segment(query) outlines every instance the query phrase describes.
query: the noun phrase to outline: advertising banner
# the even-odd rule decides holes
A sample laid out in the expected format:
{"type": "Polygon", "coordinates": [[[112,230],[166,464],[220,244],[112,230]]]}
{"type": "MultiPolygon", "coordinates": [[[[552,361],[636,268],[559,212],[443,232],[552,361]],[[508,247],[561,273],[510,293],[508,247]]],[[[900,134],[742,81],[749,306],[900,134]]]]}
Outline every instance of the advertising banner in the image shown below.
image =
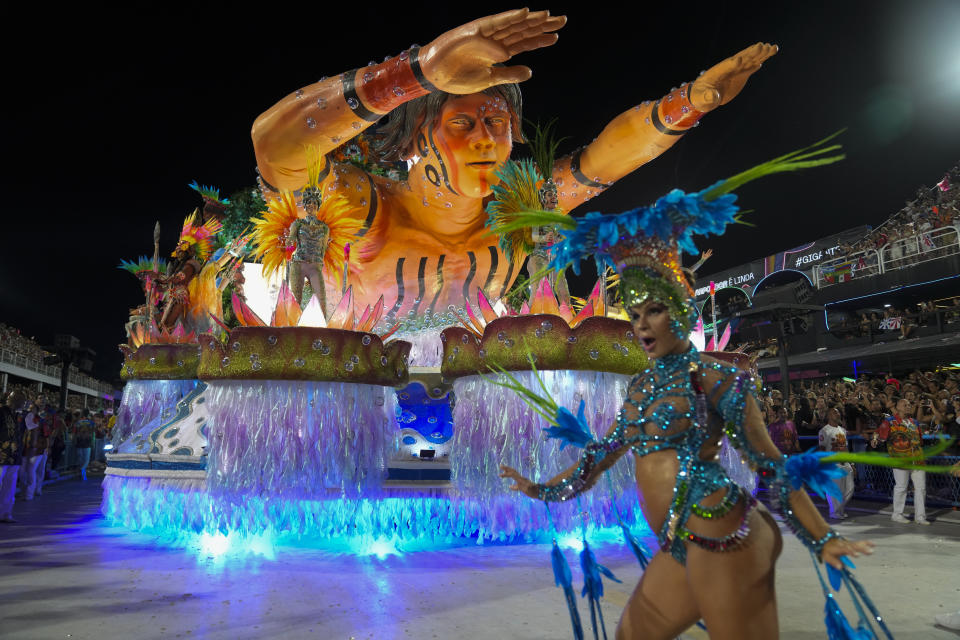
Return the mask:
{"type": "Polygon", "coordinates": [[[718,291],[729,286],[743,289],[752,297],[755,287],[766,277],[775,272],[786,270],[798,271],[803,273],[812,280],[811,272],[814,266],[820,263],[840,256],[840,246],[857,242],[870,232],[870,226],[862,225],[815,241],[806,243],[746,264],[709,275],[698,277],[695,289],[696,300],[703,301],[709,294],[709,283],[714,280],[718,291]]]}

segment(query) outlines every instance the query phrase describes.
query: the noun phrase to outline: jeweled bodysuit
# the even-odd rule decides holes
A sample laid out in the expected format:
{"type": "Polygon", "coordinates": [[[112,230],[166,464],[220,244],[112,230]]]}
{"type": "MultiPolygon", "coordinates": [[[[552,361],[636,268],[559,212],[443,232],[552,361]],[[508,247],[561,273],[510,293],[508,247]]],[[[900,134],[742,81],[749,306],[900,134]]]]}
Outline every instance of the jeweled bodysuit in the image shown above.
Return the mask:
{"type": "Polygon", "coordinates": [[[326,241],[329,234],[329,227],[313,215],[309,215],[299,221],[296,231],[296,246],[291,259],[296,261],[322,264],[326,248],[326,241]]]}
{"type": "MultiPolygon", "coordinates": [[[[730,366],[716,362],[703,362],[695,348],[687,352],[658,359],[653,367],[634,378],[614,429],[601,440],[588,443],[574,472],[555,485],[540,489],[541,500],[567,500],[588,488],[596,479],[597,466],[605,457],[629,446],[638,457],[669,449],[675,450],[679,466],[671,503],[658,536],[661,549],[670,553],[682,564],[686,561],[685,541],[715,552],[736,549],[749,535],[748,519],[758,502],[735,484],[715,457],[701,460],[701,449],[718,441],[722,432],[711,419],[711,414],[722,419],[729,438],[764,475],[777,475],[782,463],[764,456],[749,446],[743,432],[743,414],[747,397],[755,392],[751,375],[730,366]],[[692,515],[702,519],[715,519],[730,513],[741,500],[747,502],[739,526],[728,535],[717,539],[692,533],[686,526],[692,515]],[[705,370],[714,370],[720,375],[712,389],[706,391],[701,387],[705,370]],[[719,503],[708,506],[702,504],[703,499],[719,490],[726,490],[719,503]]],[[[799,526],[787,503],[788,521],[795,530],[799,526]]],[[[805,531],[801,527],[800,538],[804,538],[805,531]]]]}

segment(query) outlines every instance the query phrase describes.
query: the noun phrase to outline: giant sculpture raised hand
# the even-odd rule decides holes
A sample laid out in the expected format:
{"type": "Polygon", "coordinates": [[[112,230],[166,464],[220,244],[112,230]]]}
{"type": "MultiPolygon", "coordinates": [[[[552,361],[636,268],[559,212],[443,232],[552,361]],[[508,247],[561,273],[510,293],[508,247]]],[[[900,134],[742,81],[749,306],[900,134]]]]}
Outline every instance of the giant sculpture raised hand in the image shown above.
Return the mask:
{"type": "MultiPolygon", "coordinates": [[[[259,168],[265,192],[302,189],[307,182],[307,144],[326,154],[390,114],[389,122],[381,128],[383,159],[412,161],[407,181],[391,180],[327,158],[321,172],[322,195],[340,194],[350,200],[363,222],[359,249],[361,268],[353,277],[360,305],[371,304],[384,293],[390,321],[445,313],[449,304],[460,306],[480,288],[492,299],[502,296],[521,272],[522,254],[507,260],[485,228],[485,204],[498,180],[494,172],[510,157],[514,140],[520,138],[521,104],[518,83],[530,78],[532,70],[523,66],[501,66],[520,53],[552,45],[567,18],[521,9],[481,18],[447,32],[422,48],[414,47],[390,60],[332,77],[293,92],[255,120],[252,133],[259,168]]],[[[757,44],[720,63],[661,99],[634,106],[612,120],[592,143],[556,161],[552,175],[559,188],[559,208],[568,213],[616,181],[667,150],[707,112],[732,100],[762,63],[777,51],[774,45],[757,44]]]]}

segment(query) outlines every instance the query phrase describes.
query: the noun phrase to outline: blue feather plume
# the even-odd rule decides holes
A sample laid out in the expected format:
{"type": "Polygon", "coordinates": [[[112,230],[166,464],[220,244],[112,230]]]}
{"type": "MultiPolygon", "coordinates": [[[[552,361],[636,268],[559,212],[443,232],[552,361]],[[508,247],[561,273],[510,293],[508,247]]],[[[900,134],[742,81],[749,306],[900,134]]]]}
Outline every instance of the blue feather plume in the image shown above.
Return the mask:
{"type": "Polygon", "coordinates": [[[842,477],[847,473],[834,463],[824,463],[821,459],[833,454],[829,452],[810,450],[803,453],[787,457],[784,463],[786,473],[794,490],[798,490],[805,485],[816,493],[825,498],[830,495],[838,499],[842,498],[839,489],[832,479],[842,477]]]}
{"type": "Polygon", "coordinates": [[[585,401],[581,400],[576,417],[566,407],[558,407],[555,414],[556,426],[543,428],[548,438],[555,438],[560,440],[560,451],[568,444],[581,448],[593,440],[591,433],[585,419],[585,401]]]}
{"type": "Polygon", "coordinates": [[[645,570],[649,562],[649,558],[647,558],[646,553],[627,526],[621,522],[620,526],[623,531],[626,540],[629,546],[636,557],[642,569],[645,570]]]}
{"type": "Polygon", "coordinates": [[[853,563],[843,555],[841,560],[845,566],[840,571],[827,564],[828,580],[835,591],[840,589],[842,584],[846,584],[852,600],[858,614],[858,623],[856,629],[850,624],[832,593],[830,593],[815,556],[810,553],[826,600],[824,620],[829,640],[876,640],[876,636],[870,620],[862,609],[864,605],[870,610],[873,617],[887,636],[888,640],[894,640],[882,619],[863,589],[850,572],[849,568],[854,568],[853,563]]]}
{"type": "Polygon", "coordinates": [[[576,604],[575,593],[573,588],[571,572],[569,565],[565,557],[559,548],[556,540],[554,540],[551,555],[551,557],[555,580],[555,584],[563,589],[569,612],[575,640],[584,640],[582,624],[576,604]]]}
{"type": "Polygon", "coordinates": [[[580,596],[587,597],[590,608],[592,626],[595,638],[598,638],[597,621],[598,617],[603,631],[603,636],[606,640],[605,626],[599,601],[603,594],[602,575],[615,582],[622,583],[609,569],[597,563],[595,556],[590,547],[585,537],[583,543],[584,547],[580,555],[580,562],[584,577],[584,586],[580,596]]]}

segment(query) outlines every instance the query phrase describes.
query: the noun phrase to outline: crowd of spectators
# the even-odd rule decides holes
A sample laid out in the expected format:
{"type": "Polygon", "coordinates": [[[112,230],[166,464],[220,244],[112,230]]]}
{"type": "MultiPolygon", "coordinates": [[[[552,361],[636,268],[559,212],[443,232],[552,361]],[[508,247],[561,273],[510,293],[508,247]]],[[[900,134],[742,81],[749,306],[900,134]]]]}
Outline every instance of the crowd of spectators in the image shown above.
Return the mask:
{"type": "Polygon", "coordinates": [[[885,269],[905,267],[957,251],[958,237],[956,232],[932,235],[927,232],[951,226],[960,228],[960,165],[956,165],[949,170],[941,181],[934,187],[920,186],[914,200],[906,202],[904,207],[892,215],[887,220],[858,241],[840,246],[838,256],[849,257],[849,261],[840,260],[831,272],[824,271],[825,279],[843,281],[854,277],[858,271],[870,276],[877,273],[878,255],[883,254],[885,269]]]}
{"type": "Polygon", "coordinates": [[[66,472],[73,472],[83,481],[87,481],[87,471],[90,466],[105,467],[105,446],[115,419],[101,411],[94,413],[87,409],[80,411],[59,411],[42,395],[30,396],[21,388],[11,388],[5,397],[5,405],[0,416],[4,422],[0,427],[0,462],[3,466],[3,481],[0,490],[0,522],[15,522],[12,512],[15,494],[19,499],[29,501],[43,495],[43,488],[47,479],[54,479],[66,472]]]}
{"type": "Polygon", "coordinates": [[[0,322],[0,348],[14,352],[15,354],[22,355],[33,358],[42,358],[48,354],[34,339],[23,336],[20,330],[0,322]]]}
{"type": "Polygon", "coordinates": [[[875,308],[862,309],[853,314],[844,314],[831,321],[831,329],[837,337],[848,339],[869,335],[882,335],[887,334],[896,335],[900,339],[906,339],[915,336],[918,330],[927,327],[960,323],[960,295],[936,300],[929,300],[914,304],[898,307],[890,305],[881,309],[875,308]]]}
{"type": "MultiPolygon", "coordinates": [[[[947,369],[934,371],[915,371],[899,378],[888,376],[862,376],[856,380],[807,380],[792,384],[790,399],[785,403],[780,389],[767,389],[762,396],[771,438],[782,453],[789,455],[813,448],[825,451],[880,451],[891,457],[917,457],[923,455],[924,436],[945,436],[951,440],[940,458],[927,459],[936,464],[953,465],[960,471],[960,424],[957,420],[960,407],[960,369],[947,369]]],[[[854,490],[854,484],[861,485],[867,494],[892,496],[892,521],[899,524],[914,523],[926,526],[927,473],[921,469],[897,469],[847,464],[843,474],[835,479],[843,499],[829,501],[830,517],[837,519],[846,519],[845,507],[854,490]],[[912,521],[904,514],[910,484],[913,488],[914,517],[912,521]]],[[[934,496],[956,505],[960,500],[957,482],[943,478],[933,481],[934,496]]]]}
{"type": "MultiPolygon", "coordinates": [[[[957,422],[957,412],[960,407],[960,370],[946,369],[937,371],[914,371],[900,378],[889,376],[861,376],[855,381],[848,379],[833,380],[821,379],[792,382],[789,401],[784,402],[782,393],[778,388],[768,387],[761,396],[768,418],[775,417],[774,422],[787,421],[793,423],[798,436],[817,436],[821,428],[827,424],[827,414],[830,409],[837,409],[841,425],[849,434],[862,436],[867,449],[884,449],[881,424],[893,415],[915,419],[922,434],[942,434],[960,439],[960,426],[957,422]]],[[[960,441],[953,443],[947,453],[960,456],[960,441]]]]}

